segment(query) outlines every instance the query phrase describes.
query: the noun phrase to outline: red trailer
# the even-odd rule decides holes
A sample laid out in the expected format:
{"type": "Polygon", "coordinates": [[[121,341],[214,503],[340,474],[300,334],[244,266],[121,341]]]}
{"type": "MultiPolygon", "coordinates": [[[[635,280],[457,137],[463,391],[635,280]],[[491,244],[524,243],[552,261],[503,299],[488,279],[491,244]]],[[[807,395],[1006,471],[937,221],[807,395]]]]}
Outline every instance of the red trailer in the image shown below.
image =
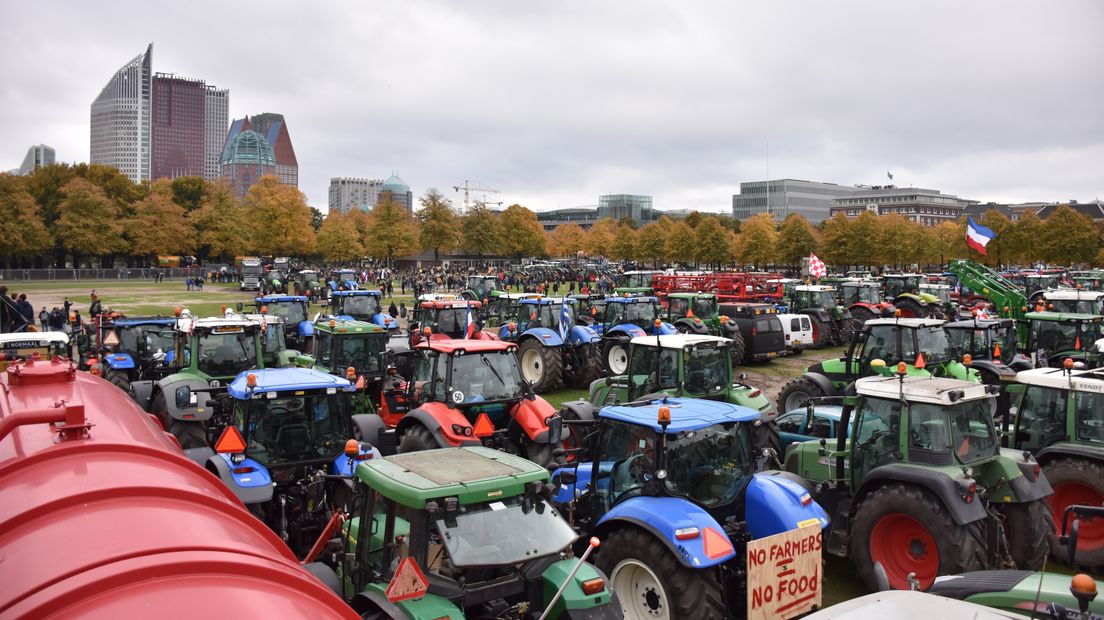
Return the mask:
{"type": "Polygon", "coordinates": [[[672,275],[658,274],[653,277],[652,287],[656,295],[663,299],[670,293],[681,292],[699,292],[716,294],[720,300],[731,302],[759,302],[780,301],[784,296],[782,284],[776,281],[781,278],[781,274],[761,272],[715,272],[703,275],[672,275]]]}
{"type": "Polygon", "coordinates": [[[0,584],[0,618],[274,618],[357,618],[350,608],[329,588],[304,568],[273,533],[245,509],[235,496],[215,477],[185,457],[175,439],[113,384],[78,370],[70,361],[55,358],[14,364],[0,376],[0,584]]]}

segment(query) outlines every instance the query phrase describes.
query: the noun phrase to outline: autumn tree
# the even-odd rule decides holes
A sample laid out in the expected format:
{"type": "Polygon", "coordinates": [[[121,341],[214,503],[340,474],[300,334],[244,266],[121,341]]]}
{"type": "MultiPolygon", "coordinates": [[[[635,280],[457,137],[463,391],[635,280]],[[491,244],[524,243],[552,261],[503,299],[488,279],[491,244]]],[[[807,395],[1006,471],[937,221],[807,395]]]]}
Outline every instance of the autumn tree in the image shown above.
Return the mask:
{"type": "MultiPolygon", "coordinates": [[[[1010,242],[1006,247],[1010,256],[1008,261],[1023,264],[1033,264],[1040,260],[1039,244],[1043,234],[1044,224],[1035,211],[1026,211],[1020,215],[1012,231],[1010,242]]],[[[972,256],[978,256],[974,252],[972,256]]]]}
{"type": "Polygon", "coordinates": [[[637,236],[635,231],[632,227],[623,224],[618,227],[608,254],[615,259],[625,261],[630,260],[635,256],[636,240],[637,236]]]}
{"type": "Polygon", "coordinates": [[[722,225],[718,218],[711,216],[707,216],[702,218],[698,226],[694,229],[695,245],[696,250],[695,259],[700,263],[716,267],[731,262],[732,254],[731,239],[732,233],[722,225]]]}
{"type": "Polygon", "coordinates": [[[649,223],[638,230],[635,258],[641,261],[652,261],[653,267],[657,267],[659,263],[665,256],[665,241],[668,228],[672,225],[672,221],[664,216],[657,221],[649,223]]]}
{"type": "Polygon", "coordinates": [[[694,230],[685,220],[679,220],[668,227],[664,244],[664,256],[669,262],[691,263],[696,260],[696,253],[693,248],[694,230]]]}
{"type": "Polygon", "coordinates": [[[200,207],[187,214],[187,220],[195,232],[195,242],[197,257],[203,262],[212,257],[220,257],[228,262],[235,256],[243,253],[252,246],[251,237],[251,229],[247,222],[244,209],[235,198],[229,185],[223,181],[208,183],[200,207]]]}
{"type": "Polygon", "coordinates": [[[477,202],[469,208],[467,213],[463,216],[461,225],[462,231],[462,247],[465,252],[479,256],[499,253],[502,235],[498,216],[493,212],[482,202],[477,202]]]}
{"type": "Polygon", "coordinates": [[[126,251],[129,247],[124,237],[124,229],[119,207],[106,195],[102,189],[86,179],[78,177],[69,181],[62,189],[63,199],[58,206],[58,217],[53,231],[58,243],[72,254],[74,265],[80,265],[80,257],[89,255],[103,257],[126,251]]]}
{"type": "Polygon", "coordinates": [[[420,242],[422,249],[434,251],[434,262],[439,261],[439,255],[442,250],[450,251],[460,246],[463,239],[462,228],[459,218],[453,209],[449,200],[435,189],[430,189],[419,201],[422,207],[415,213],[420,226],[420,242]]]}
{"type": "Polygon", "coordinates": [[[1093,222],[1090,218],[1077,212],[1067,205],[1061,205],[1043,222],[1041,234],[1035,246],[1039,258],[1048,263],[1058,265],[1069,265],[1091,262],[1100,247],[1100,238],[1093,222]]]}
{"type": "Polygon", "coordinates": [[[193,252],[194,238],[194,228],[185,218],[185,208],[172,200],[173,192],[171,183],[163,180],[154,182],[148,195],[134,204],[131,216],[124,221],[124,228],[131,245],[130,251],[134,255],[149,258],[160,254],[173,255],[185,255],[193,252]]]}
{"type": "Polygon", "coordinates": [[[767,213],[762,213],[742,221],[736,255],[738,259],[745,263],[753,264],[760,267],[772,264],[777,258],[778,233],[772,215],[767,213]]]}
{"type": "Polygon", "coordinates": [[[783,264],[793,266],[801,265],[801,259],[819,250],[819,236],[817,232],[807,219],[799,214],[790,214],[784,219],[779,228],[778,243],[778,261],[783,264]]]}
{"type": "Polygon", "coordinates": [[[25,187],[20,177],[0,173],[0,257],[16,257],[40,254],[53,246],[53,240],[47,229],[40,212],[40,207],[25,187]]]}
{"type": "Polygon", "coordinates": [[[933,259],[928,262],[941,264],[951,259],[960,257],[974,259],[978,258],[979,254],[972,249],[968,249],[965,243],[965,222],[944,221],[931,229],[931,243],[934,250],[938,250],[938,259],[933,256],[937,253],[932,251],[933,259]]]}
{"type": "Polygon", "coordinates": [[[171,185],[171,197],[173,202],[182,207],[185,211],[190,212],[201,207],[207,190],[207,183],[202,177],[190,176],[172,178],[171,185]]]}
{"type": "Polygon", "coordinates": [[[317,252],[327,261],[333,262],[351,260],[364,256],[365,252],[357,226],[353,216],[345,215],[336,211],[331,211],[323,221],[317,235],[317,252]]]}
{"type": "Polygon", "coordinates": [[[1007,261],[1012,252],[1010,244],[1014,242],[1013,234],[1014,226],[1013,222],[996,209],[989,209],[977,219],[978,223],[991,229],[997,235],[986,245],[987,255],[980,258],[981,262],[994,267],[999,266],[1002,262],[1007,261]]]}
{"type": "Polygon", "coordinates": [[[250,188],[243,201],[247,222],[252,232],[252,249],[259,254],[273,256],[301,256],[313,253],[316,245],[315,233],[311,223],[311,213],[304,194],[294,187],[280,183],[276,176],[266,175],[250,188]]]}
{"type": "Polygon", "coordinates": [[[388,260],[389,265],[396,257],[410,255],[418,249],[418,227],[413,215],[405,206],[390,199],[384,198],[372,210],[368,219],[368,228],[366,237],[362,240],[367,254],[376,258],[388,260]]]}
{"type": "Polygon", "coordinates": [[[512,204],[499,216],[502,233],[500,241],[501,254],[518,258],[525,257],[540,256],[546,253],[546,237],[542,226],[538,220],[536,213],[518,204],[512,204]]]}
{"type": "Polygon", "coordinates": [[[550,234],[548,245],[550,256],[559,257],[573,257],[583,249],[586,233],[579,224],[573,223],[558,225],[550,234]]]}
{"type": "Polygon", "coordinates": [[[618,229],[618,224],[613,218],[599,218],[588,231],[584,240],[583,248],[586,254],[591,257],[606,256],[610,256],[610,251],[613,241],[618,229]]]}

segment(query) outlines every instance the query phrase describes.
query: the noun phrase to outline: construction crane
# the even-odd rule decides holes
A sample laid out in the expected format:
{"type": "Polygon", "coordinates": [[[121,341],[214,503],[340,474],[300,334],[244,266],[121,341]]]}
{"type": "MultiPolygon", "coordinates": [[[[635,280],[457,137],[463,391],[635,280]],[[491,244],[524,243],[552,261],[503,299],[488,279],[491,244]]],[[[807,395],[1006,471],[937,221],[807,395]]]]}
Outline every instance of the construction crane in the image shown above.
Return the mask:
{"type": "Polygon", "coordinates": [[[468,210],[470,201],[469,196],[471,191],[476,191],[498,193],[500,190],[489,188],[484,188],[471,185],[470,181],[465,180],[463,186],[454,186],[454,190],[457,191],[464,190],[464,208],[465,212],[468,210]]]}

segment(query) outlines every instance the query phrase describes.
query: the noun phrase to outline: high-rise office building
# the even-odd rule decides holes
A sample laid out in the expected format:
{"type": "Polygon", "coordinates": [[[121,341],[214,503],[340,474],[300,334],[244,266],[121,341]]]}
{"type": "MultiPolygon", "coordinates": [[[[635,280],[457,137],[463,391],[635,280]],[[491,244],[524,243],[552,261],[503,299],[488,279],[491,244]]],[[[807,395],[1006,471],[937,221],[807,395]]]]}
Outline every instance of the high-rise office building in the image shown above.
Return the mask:
{"type": "Polygon", "coordinates": [[[114,166],[130,179],[137,183],[151,178],[150,142],[151,117],[152,42],[147,49],[115,72],[91,106],[90,163],[114,166]]]}
{"type": "Polygon", "coordinates": [[[184,176],[203,176],[205,171],[206,87],[204,81],[180,77],[170,74],[156,73],[153,79],[152,100],[151,155],[151,178],[174,178],[184,176]]]}
{"type": "Polygon", "coordinates": [[[226,140],[226,135],[229,122],[229,91],[225,89],[219,89],[212,85],[205,85],[205,95],[204,164],[203,177],[208,180],[218,179],[220,175],[220,162],[226,140]]]}
{"type": "Polygon", "coordinates": [[[248,128],[239,131],[227,143],[222,155],[221,166],[221,177],[228,180],[235,195],[240,198],[264,175],[276,175],[276,160],[271,146],[263,135],[248,128]]]}
{"type": "Polygon", "coordinates": [[[250,129],[263,135],[271,146],[276,159],[276,174],[283,184],[297,187],[298,177],[298,164],[285,119],[282,114],[270,113],[263,113],[235,121],[227,138],[227,142],[235,136],[235,127],[239,127],[238,131],[250,129]]]}
{"type": "Polygon", "coordinates": [[[608,217],[618,220],[629,218],[639,225],[645,224],[656,219],[652,206],[652,197],[644,195],[614,194],[599,196],[599,203],[597,215],[599,219],[608,217]]]}
{"type": "Polygon", "coordinates": [[[346,213],[354,209],[369,211],[377,204],[383,181],[374,179],[341,177],[333,177],[330,182],[328,206],[329,212],[346,213]]]}
{"type": "Polygon", "coordinates": [[[29,148],[20,168],[11,172],[21,175],[25,175],[29,174],[39,167],[50,165],[55,163],[55,150],[47,145],[41,144],[29,148]]]}
{"type": "Polygon", "coordinates": [[[762,213],[770,213],[776,221],[781,221],[791,214],[803,215],[811,224],[817,224],[829,218],[834,199],[853,195],[861,190],[857,188],[834,184],[792,179],[780,179],[767,181],[746,182],[740,183],[740,193],[732,197],[733,216],[740,221],[762,213]]]}

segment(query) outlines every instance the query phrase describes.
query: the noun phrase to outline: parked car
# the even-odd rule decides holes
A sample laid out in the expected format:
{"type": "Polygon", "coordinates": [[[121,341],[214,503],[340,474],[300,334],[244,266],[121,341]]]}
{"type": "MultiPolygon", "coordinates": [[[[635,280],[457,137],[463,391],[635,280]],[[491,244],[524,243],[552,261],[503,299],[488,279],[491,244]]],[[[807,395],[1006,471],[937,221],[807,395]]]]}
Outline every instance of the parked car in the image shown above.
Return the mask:
{"type": "Polygon", "coordinates": [[[799,314],[779,314],[778,318],[782,325],[785,343],[787,350],[795,354],[800,354],[804,349],[813,347],[813,334],[812,325],[809,315],[799,314]]]}
{"type": "Polygon", "coordinates": [[[807,409],[803,407],[793,409],[778,417],[776,421],[779,429],[780,447],[780,457],[785,454],[786,447],[791,443],[823,438],[828,439],[836,438],[837,429],[842,415],[842,405],[825,405],[814,405],[813,418],[809,420],[807,409]]]}

